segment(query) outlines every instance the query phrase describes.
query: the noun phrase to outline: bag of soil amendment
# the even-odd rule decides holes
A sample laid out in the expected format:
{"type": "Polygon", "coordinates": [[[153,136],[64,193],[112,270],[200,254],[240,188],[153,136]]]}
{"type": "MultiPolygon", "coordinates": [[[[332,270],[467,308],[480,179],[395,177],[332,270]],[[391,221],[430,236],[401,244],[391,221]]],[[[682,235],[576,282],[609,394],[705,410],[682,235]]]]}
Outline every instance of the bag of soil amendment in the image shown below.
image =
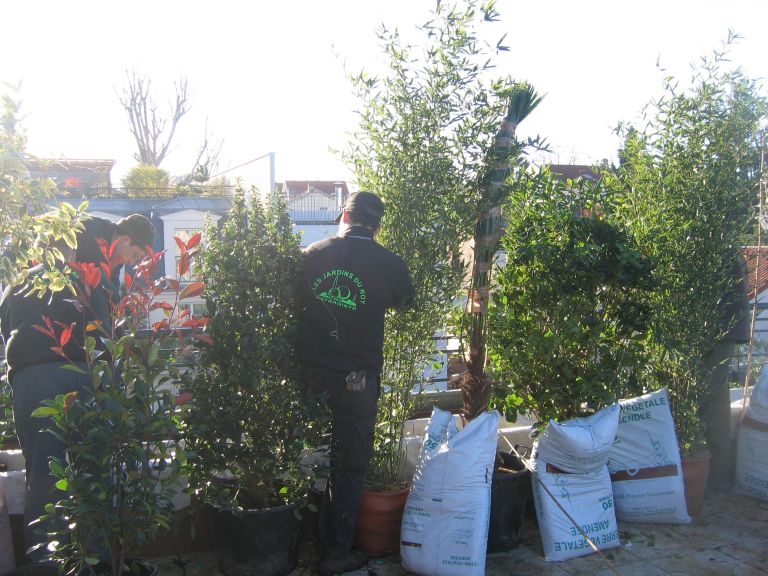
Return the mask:
{"type": "Polygon", "coordinates": [[[735,491],[739,493],[768,501],[768,366],[763,371],[749,398],[745,415],[741,422],[738,434],[737,447],[735,481],[735,491]]]}
{"type": "Polygon", "coordinates": [[[683,524],[692,522],[687,510],[680,457],[672,415],[669,406],[667,389],[662,389],[642,396],[620,401],[621,410],[616,440],[609,454],[608,466],[611,476],[617,518],[622,521],[683,524]]]}
{"type": "Polygon", "coordinates": [[[592,416],[562,423],[550,422],[534,446],[533,495],[545,556],[548,561],[559,561],[593,553],[590,541],[600,550],[619,546],[619,539],[609,473],[606,464],[616,433],[620,406],[611,405],[592,416]]]}
{"type": "Polygon", "coordinates": [[[490,511],[491,487],[498,436],[498,412],[486,412],[470,422],[460,431],[450,413],[435,407],[426,430],[410,492],[403,515],[400,553],[402,566],[408,571],[425,576],[483,576],[485,572],[485,561],[490,511]]]}
{"type": "Polygon", "coordinates": [[[605,467],[607,459],[615,438],[620,408],[617,404],[605,408],[592,416],[574,419],[561,423],[552,420],[547,426],[538,441],[536,449],[536,457],[566,473],[589,473],[599,471],[605,467]]]}
{"type": "Polygon", "coordinates": [[[534,460],[533,485],[534,502],[546,561],[562,561],[594,552],[585,535],[601,550],[619,546],[619,534],[613,504],[610,476],[604,464],[600,471],[582,474],[557,473],[553,467],[540,460],[534,460]]]}

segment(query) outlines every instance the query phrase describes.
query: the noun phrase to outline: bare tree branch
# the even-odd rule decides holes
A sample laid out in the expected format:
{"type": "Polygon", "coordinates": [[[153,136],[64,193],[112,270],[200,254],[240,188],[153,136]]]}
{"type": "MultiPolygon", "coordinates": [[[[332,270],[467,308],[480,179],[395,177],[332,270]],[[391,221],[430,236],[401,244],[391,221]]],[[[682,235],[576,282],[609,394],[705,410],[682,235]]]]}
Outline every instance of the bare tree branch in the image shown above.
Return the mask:
{"type": "Polygon", "coordinates": [[[187,79],[181,79],[174,83],[175,91],[175,102],[170,103],[170,116],[166,118],[160,115],[150,93],[151,80],[145,76],[126,71],[127,82],[122,91],[118,96],[121,104],[129,117],[129,126],[138,147],[138,153],[133,156],[140,163],[158,167],[168,153],[178,122],[189,109],[187,79]],[[166,135],[166,127],[170,120],[170,127],[166,135]]]}
{"type": "Polygon", "coordinates": [[[192,168],[179,184],[184,185],[188,185],[193,182],[200,183],[204,183],[210,180],[212,174],[217,170],[219,157],[224,140],[220,140],[211,142],[212,135],[208,132],[207,118],[204,141],[199,150],[192,168]]]}

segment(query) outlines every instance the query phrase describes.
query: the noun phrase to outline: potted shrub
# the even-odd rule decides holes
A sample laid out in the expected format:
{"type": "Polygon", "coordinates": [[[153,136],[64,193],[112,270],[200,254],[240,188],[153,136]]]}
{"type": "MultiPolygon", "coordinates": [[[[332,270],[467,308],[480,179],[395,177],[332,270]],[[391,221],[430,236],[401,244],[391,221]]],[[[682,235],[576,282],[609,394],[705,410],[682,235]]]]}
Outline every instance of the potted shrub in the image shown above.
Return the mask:
{"type": "Polygon", "coordinates": [[[658,289],[650,300],[654,325],[648,348],[650,355],[648,387],[667,387],[685,469],[687,457],[704,454],[710,377],[714,368],[705,360],[731,326],[734,314],[727,300],[741,278],[733,272],[735,259],[754,231],[753,215],[759,172],[759,130],[766,113],[766,99],[760,95],[755,81],[727,65],[728,45],[736,38],[731,35],[723,48],[698,62],[690,85],[682,89],[675,78],[665,78],[663,96],[650,105],[643,130],[622,126],[624,140],[616,182],[623,194],[618,215],[640,247],[655,258],[658,289]]]}
{"type": "MultiPolygon", "coordinates": [[[[110,302],[112,325],[91,322],[81,335],[73,334],[73,327],[46,321],[38,330],[50,336],[54,347],[67,360],[63,347],[70,340],[82,341],[94,393],[69,393],[44,402],[32,415],[53,419],[53,432],[66,442],[67,460],[51,462],[51,472],[59,478],[56,485],[63,493],[61,499],[47,506],[42,522],[48,521],[51,556],[67,574],[104,574],[149,573],[154,567],[135,558],[136,551],[164,528],[168,530],[174,508],[171,498],[181,490],[179,475],[186,456],[178,437],[178,412],[170,386],[163,386],[179,375],[174,364],[177,357],[194,354],[197,339],[207,340],[199,331],[206,320],[188,318],[188,313],[179,311],[179,301],[202,293],[203,285],[197,282],[182,286],[177,279],[155,277],[162,253],[152,253],[135,268],[135,274],[126,273],[126,295],[118,302],[110,302]],[[163,312],[162,320],[150,324],[150,314],[157,309],[163,312]],[[177,353],[166,354],[170,339],[179,344],[177,353]]],[[[111,273],[110,257],[113,247],[100,243],[105,260],[102,266],[72,262],[67,265],[72,272],[73,304],[79,311],[91,307],[90,292],[100,288],[115,289],[105,280],[111,273]]],[[[197,252],[198,234],[182,245],[184,254],[179,263],[179,276],[185,273],[197,252]]],[[[83,373],[83,369],[72,362],[67,368],[83,373]]]]}
{"type": "Polygon", "coordinates": [[[501,243],[507,258],[506,264],[498,270],[489,321],[489,342],[491,361],[496,382],[493,402],[513,422],[518,412],[529,412],[543,425],[551,419],[562,421],[592,413],[642,389],[638,369],[644,365],[644,339],[649,323],[649,312],[645,302],[652,285],[650,260],[641,253],[626,234],[609,222],[610,196],[599,183],[562,181],[545,171],[539,175],[528,177],[514,193],[505,209],[508,225],[501,243]]]}
{"type": "Polygon", "coordinates": [[[302,451],[313,445],[316,428],[300,391],[295,355],[296,325],[296,289],[300,263],[299,237],[294,233],[284,202],[275,193],[263,208],[252,190],[247,199],[243,188],[238,188],[222,228],[209,224],[206,230],[207,247],[201,272],[207,284],[206,295],[211,316],[207,330],[213,341],[201,356],[201,369],[187,386],[193,397],[186,419],[186,442],[195,457],[189,459],[191,486],[216,508],[217,553],[223,574],[286,574],[295,569],[300,526],[299,505],[310,484],[310,471],[299,465],[302,451]]]}

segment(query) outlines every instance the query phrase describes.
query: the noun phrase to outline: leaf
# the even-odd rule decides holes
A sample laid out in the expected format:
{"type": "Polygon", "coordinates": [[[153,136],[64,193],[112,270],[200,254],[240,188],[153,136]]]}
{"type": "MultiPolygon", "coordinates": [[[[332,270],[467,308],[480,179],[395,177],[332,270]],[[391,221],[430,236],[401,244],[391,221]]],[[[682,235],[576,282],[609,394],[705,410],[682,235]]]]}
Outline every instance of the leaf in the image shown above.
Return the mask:
{"type": "Polygon", "coordinates": [[[186,246],[181,238],[175,235],[174,239],[176,242],[181,252],[181,256],[183,257],[185,255],[186,251],[186,246]]]}
{"type": "Polygon", "coordinates": [[[55,485],[59,490],[66,491],[68,490],[69,484],[68,480],[65,478],[60,478],[55,484],[55,485]]]}
{"type": "Polygon", "coordinates": [[[31,416],[36,417],[46,417],[58,414],[60,413],[59,409],[52,407],[39,407],[32,412],[31,416]]]}
{"type": "Polygon", "coordinates": [[[178,263],[178,275],[184,277],[189,271],[191,261],[188,254],[184,252],[181,256],[178,263]]]}
{"type": "Polygon", "coordinates": [[[59,345],[63,348],[68,344],[71,339],[72,333],[75,323],[71,323],[73,324],[63,329],[59,337],[59,345]]]}
{"type": "Polygon", "coordinates": [[[193,248],[199,244],[202,236],[202,232],[198,232],[192,236],[189,240],[186,245],[187,250],[189,250],[193,248]]]}
{"type": "Polygon", "coordinates": [[[54,459],[49,461],[49,469],[52,474],[56,476],[62,476],[66,473],[64,467],[59,460],[54,459]]]}
{"type": "Polygon", "coordinates": [[[180,294],[179,299],[183,299],[192,297],[197,296],[203,293],[206,286],[204,282],[192,282],[185,287],[180,294]]]}
{"type": "Polygon", "coordinates": [[[52,330],[47,329],[39,325],[35,324],[34,323],[31,327],[36,330],[50,337],[55,340],[55,335],[52,330]]]}

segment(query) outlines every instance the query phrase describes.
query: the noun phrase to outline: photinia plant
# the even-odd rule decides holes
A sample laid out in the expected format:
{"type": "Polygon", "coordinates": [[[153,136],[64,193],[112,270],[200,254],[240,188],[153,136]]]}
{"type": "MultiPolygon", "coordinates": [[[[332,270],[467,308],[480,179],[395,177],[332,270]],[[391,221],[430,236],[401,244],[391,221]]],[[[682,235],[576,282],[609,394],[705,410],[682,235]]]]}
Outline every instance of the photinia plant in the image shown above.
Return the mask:
{"type": "MultiPolygon", "coordinates": [[[[119,300],[111,258],[114,247],[100,242],[103,260],[100,264],[69,262],[74,295],[70,301],[83,315],[83,322],[66,324],[46,318],[36,329],[52,338],[52,349],[68,361],[67,369],[89,376],[93,387],[84,392],[72,392],[45,402],[33,415],[53,419],[52,433],[66,443],[67,461],[52,460],[50,467],[63,494],[57,502],[49,504],[41,521],[48,521],[51,558],[59,562],[65,574],[100,573],[116,576],[130,570],[129,559],[162,528],[169,529],[174,508],[171,498],[181,491],[180,472],[187,459],[178,434],[179,411],[171,386],[188,360],[194,358],[199,342],[211,342],[203,332],[206,318],[190,318],[188,310],[180,310],[180,300],[201,294],[205,286],[199,282],[184,284],[175,278],[156,275],[162,252],[149,252],[132,273],[125,272],[125,295],[119,300]],[[71,361],[66,351],[73,341],[83,346],[85,363],[71,361]],[[105,317],[98,308],[106,303],[108,312],[105,317]]],[[[198,254],[200,238],[199,233],[180,245],[183,254],[177,270],[180,277],[198,254]]]]}

